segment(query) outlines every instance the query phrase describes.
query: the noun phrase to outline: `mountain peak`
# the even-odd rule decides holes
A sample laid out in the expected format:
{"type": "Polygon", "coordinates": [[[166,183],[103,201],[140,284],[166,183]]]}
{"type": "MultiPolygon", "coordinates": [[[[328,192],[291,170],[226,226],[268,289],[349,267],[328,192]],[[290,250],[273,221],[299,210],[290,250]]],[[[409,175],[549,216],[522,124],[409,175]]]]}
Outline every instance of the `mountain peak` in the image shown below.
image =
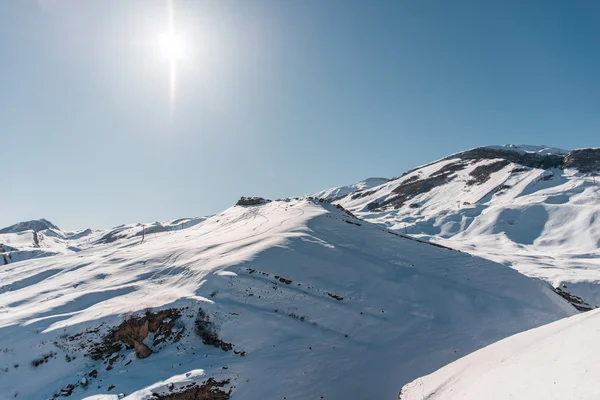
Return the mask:
{"type": "Polygon", "coordinates": [[[485,148],[497,150],[501,150],[512,151],[522,154],[554,155],[565,155],[569,153],[569,150],[543,145],[512,144],[506,144],[502,145],[493,145],[485,146],[485,148]]]}
{"type": "Polygon", "coordinates": [[[43,218],[40,219],[25,221],[17,223],[7,227],[0,229],[0,234],[7,233],[16,233],[31,230],[36,231],[34,232],[41,231],[47,229],[51,229],[60,230],[57,226],[53,224],[49,221],[43,218]]]}

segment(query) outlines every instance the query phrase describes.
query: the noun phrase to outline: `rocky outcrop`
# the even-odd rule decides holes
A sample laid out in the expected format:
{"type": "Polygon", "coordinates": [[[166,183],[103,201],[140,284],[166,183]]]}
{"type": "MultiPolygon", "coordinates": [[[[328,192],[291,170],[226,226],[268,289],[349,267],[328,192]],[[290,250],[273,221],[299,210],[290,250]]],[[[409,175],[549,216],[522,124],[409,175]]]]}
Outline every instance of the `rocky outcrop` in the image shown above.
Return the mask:
{"type": "Polygon", "coordinates": [[[393,190],[393,195],[383,202],[375,202],[367,204],[368,210],[374,210],[388,206],[392,206],[397,209],[403,206],[407,201],[416,196],[428,192],[434,188],[449,182],[454,179],[455,173],[466,168],[468,164],[466,161],[459,161],[447,164],[427,178],[421,179],[408,179],[393,190]]]}
{"type": "Polygon", "coordinates": [[[580,149],[571,151],[565,158],[564,163],[564,168],[574,168],[583,173],[595,172],[600,171],[600,148],[588,148],[586,149],[580,149]]]}
{"type": "Polygon", "coordinates": [[[491,174],[499,171],[508,165],[509,165],[509,161],[505,160],[500,160],[486,165],[481,165],[477,167],[470,173],[471,179],[467,183],[469,186],[477,184],[479,185],[485,183],[489,179],[491,174]]]}
{"type": "Polygon", "coordinates": [[[562,297],[570,303],[579,311],[590,311],[594,309],[585,301],[580,297],[576,296],[565,290],[559,286],[559,287],[554,288],[555,293],[556,293],[562,297]]]}
{"type": "Polygon", "coordinates": [[[128,348],[134,348],[138,358],[145,358],[151,355],[152,351],[144,342],[150,333],[154,333],[154,341],[153,346],[156,346],[173,334],[172,329],[181,314],[180,310],[174,309],[166,309],[154,312],[149,312],[141,316],[134,316],[125,321],[111,331],[103,340],[91,353],[91,358],[96,360],[103,359],[121,350],[123,342],[128,348]]]}
{"type": "Polygon", "coordinates": [[[229,385],[229,380],[217,381],[213,378],[209,378],[206,382],[199,386],[195,383],[189,384],[186,388],[178,390],[173,390],[173,392],[165,394],[155,393],[151,394],[153,398],[164,400],[226,400],[230,398],[231,393],[231,389],[227,391],[223,390],[224,386],[229,385]]]}
{"type": "Polygon", "coordinates": [[[523,165],[528,167],[545,169],[554,168],[562,168],[564,163],[565,159],[562,155],[552,154],[524,153],[514,151],[481,147],[473,149],[447,157],[446,159],[459,158],[465,160],[496,159],[503,159],[507,161],[523,165]]]}
{"type": "Polygon", "coordinates": [[[265,199],[260,197],[241,197],[236,204],[238,206],[251,206],[264,204],[268,202],[269,201],[265,199]]]}

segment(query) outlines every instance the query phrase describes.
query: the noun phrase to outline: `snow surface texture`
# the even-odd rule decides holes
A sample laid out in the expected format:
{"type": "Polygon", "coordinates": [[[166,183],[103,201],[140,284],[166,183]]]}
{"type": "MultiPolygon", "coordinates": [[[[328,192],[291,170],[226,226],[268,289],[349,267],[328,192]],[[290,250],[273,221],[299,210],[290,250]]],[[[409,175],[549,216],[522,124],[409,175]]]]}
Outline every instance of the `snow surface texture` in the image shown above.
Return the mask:
{"type": "Polygon", "coordinates": [[[382,185],[390,180],[386,178],[368,178],[356,184],[338,187],[321,191],[310,195],[312,197],[325,199],[331,201],[338,199],[350,193],[360,190],[366,190],[376,186],[382,185]]]}
{"type": "Polygon", "coordinates": [[[35,258],[51,256],[61,254],[72,254],[99,244],[110,242],[125,238],[161,232],[185,229],[203,221],[206,218],[184,218],[161,223],[123,225],[107,230],[93,230],[89,229],[71,232],[61,230],[56,226],[44,219],[22,222],[0,230],[0,265],[35,258]]]}
{"type": "Polygon", "coordinates": [[[531,400],[596,400],[600,398],[600,383],[597,378],[600,373],[600,347],[597,343],[600,330],[600,310],[595,310],[588,313],[561,320],[548,325],[515,335],[486,347],[444,367],[432,374],[415,380],[403,388],[399,397],[402,400],[482,400],[526,399],[531,400]]]}
{"type": "MultiPolygon", "coordinates": [[[[129,234],[120,239],[99,241],[104,235],[96,235],[95,244],[78,252],[12,263],[0,267],[0,387],[5,398],[46,399],[60,393],[79,399],[149,399],[152,393],[163,393],[192,381],[201,383],[210,378],[225,382],[234,399],[381,399],[397,397],[400,386],[499,339],[573,314],[575,310],[546,284],[491,261],[405,237],[357,219],[329,204],[306,200],[286,200],[254,206],[236,206],[188,228],[144,235],[129,234]],[[102,347],[105,356],[94,357],[94,349],[113,333],[147,310],[179,310],[181,317],[162,321],[172,330],[163,333],[176,339],[164,341],[147,325],[136,346],[150,349],[149,357],[137,359],[135,349],[102,347]],[[206,331],[214,346],[206,344],[206,331]]],[[[123,338],[134,338],[133,329],[123,338]]]]}
{"type": "Polygon", "coordinates": [[[560,164],[565,151],[544,146],[507,146],[486,147],[483,152],[476,149],[441,160],[413,170],[401,177],[371,189],[356,191],[334,202],[348,209],[361,218],[387,227],[396,231],[419,237],[508,265],[529,276],[544,279],[555,287],[582,298],[583,308],[600,306],[600,177],[581,173],[573,169],[527,167],[503,158],[474,158],[473,154],[487,154],[485,149],[505,151],[512,149],[519,153],[510,159],[521,158],[525,163],[551,165],[560,164]]]}

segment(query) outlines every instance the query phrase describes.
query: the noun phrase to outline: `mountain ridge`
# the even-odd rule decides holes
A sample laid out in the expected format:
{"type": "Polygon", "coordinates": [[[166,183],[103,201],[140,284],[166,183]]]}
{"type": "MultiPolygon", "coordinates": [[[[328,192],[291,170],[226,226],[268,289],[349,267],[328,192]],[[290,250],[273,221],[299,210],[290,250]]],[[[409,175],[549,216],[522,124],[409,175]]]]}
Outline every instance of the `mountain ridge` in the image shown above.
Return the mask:
{"type": "Polygon", "coordinates": [[[527,275],[546,280],[563,296],[576,300],[573,304],[582,309],[589,309],[600,305],[600,231],[599,183],[592,171],[600,160],[600,148],[569,151],[548,151],[546,146],[525,146],[516,149],[512,146],[490,146],[466,150],[411,170],[399,177],[381,185],[365,190],[357,190],[333,201],[365,220],[385,226],[390,229],[491,259],[509,265],[527,275]],[[585,172],[572,168],[575,164],[585,172]]]}
{"type": "Polygon", "coordinates": [[[153,394],[185,396],[185,391],[211,384],[223,385],[221,395],[248,399],[283,398],[299,400],[308,398],[347,399],[394,398],[403,384],[500,338],[576,313],[575,309],[544,284],[491,261],[428,243],[419,242],[356,218],[340,208],[319,200],[288,199],[247,206],[235,206],[186,229],[159,232],[145,237],[131,235],[112,242],[99,244],[78,253],[28,260],[0,267],[0,344],[9,351],[2,354],[0,384],[7,395],[28,399],[65,397],[95,399],[152,399],[153,394]]]}

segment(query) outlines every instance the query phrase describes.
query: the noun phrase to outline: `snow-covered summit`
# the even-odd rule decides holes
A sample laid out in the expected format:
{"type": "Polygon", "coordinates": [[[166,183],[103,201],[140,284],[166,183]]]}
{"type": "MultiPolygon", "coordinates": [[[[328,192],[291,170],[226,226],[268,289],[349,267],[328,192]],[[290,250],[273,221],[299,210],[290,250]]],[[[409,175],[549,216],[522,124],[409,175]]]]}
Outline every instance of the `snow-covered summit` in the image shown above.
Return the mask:
{"type": "Polygon", "coordinates": [[[507,145],[480,147],[460,152],[409,171],[400,177],[368,189],[356,190],[345,196],[336,197],[333,201],[362,218],[394,230],[436,242],[509,265],[530,276],[544,279],[582,310],[600,306],[600,179],[594,171],[600,170],[600,149],[581,149],[568,152],[546,146],[507,145]]]}
{"type": "Polygon", "coordinates": [[[47,220],[42,218],[42,219],[26,221],[20,222],[4,228],[0,229],[0,234],[9,233],[17,233],[29,230],[35,231],[35,232],[44,230],[49,229],[59,230],[58,227],[47,220]]]}
{"type": "Polygon", "coordinates": [[[518,145],[514,144],[506,144],[504,145],[491,145],[484,147],[497,150],[501,150],[514,151],[520,153],[520,154],[533,153],[541,155],[565,155],[569,153],[569,150],[543,145],[528,145],[522,144],[518,145]]]}

